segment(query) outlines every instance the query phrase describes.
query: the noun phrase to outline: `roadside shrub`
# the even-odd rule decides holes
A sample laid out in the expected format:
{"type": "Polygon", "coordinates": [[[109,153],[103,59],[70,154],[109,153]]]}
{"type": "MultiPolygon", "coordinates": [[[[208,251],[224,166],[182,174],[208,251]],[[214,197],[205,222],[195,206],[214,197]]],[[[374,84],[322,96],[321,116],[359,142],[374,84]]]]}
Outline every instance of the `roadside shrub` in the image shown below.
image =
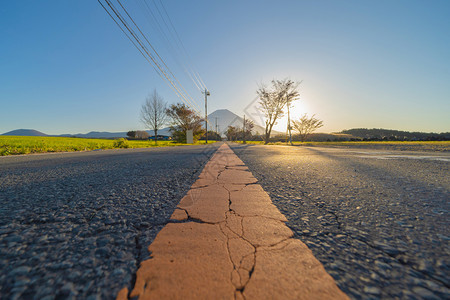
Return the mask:
{"type": "Polygon", "coordinates": [[[11,152],[8,146],[0,146],[0,156],[5,156],[11,154],[11,152]]]}
{"type": "Polygon", "coordinates": [[[129,148],[129,145],[128,140],[127,140],[123,138],[119,138],[121,139],[114,140],[113,147],[116,148],[129,148]]]}

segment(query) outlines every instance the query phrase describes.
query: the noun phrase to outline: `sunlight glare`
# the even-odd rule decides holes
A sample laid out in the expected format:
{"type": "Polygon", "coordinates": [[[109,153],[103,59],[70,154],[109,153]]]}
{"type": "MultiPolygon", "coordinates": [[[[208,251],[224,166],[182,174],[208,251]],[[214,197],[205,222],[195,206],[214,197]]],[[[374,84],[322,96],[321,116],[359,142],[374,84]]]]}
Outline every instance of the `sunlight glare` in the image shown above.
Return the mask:
{"type": "MultiPolygon", "coordinates": [[[[310,116],[315,113],[317,114],[317,112],[312,112],[307,102],[307,100],[302,97],[298,100],[294,102],[290,109],[290,115],[291,121],[294,120],[299,119],[302,115],[306,113],[310,116]]],[[[287,111],[285,108],[285,113],[284,117],[280,119],[274,127],[275,130],[285,133],[287,128],[287,111]]]]}

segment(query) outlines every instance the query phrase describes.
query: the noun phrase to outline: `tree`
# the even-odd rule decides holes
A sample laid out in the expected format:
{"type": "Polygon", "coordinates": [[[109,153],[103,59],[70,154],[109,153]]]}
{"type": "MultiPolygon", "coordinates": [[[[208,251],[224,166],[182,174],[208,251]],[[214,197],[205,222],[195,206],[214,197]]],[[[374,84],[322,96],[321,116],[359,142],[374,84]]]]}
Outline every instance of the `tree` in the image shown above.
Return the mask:
{"type": "Polygon", "coordinates": [[[228,141],[231,141],[236,140],[237,135],[238,131],[238,129],[236,127],[232,126],[228,126],[228,127],[225,133],[226,136],[228,141]]]}
{"type": "MultiPolygon", "coordinates": [[[[222,139],[220,135],[216,132],[212,130],[208,130],[208,140],[210,140],[221,141],[222,139]]],[[[206,134],[205,134],[201,136],[200,140],[206,140],[206,134]]]]}
{"type": "Polygon", "coordinates": [[[303,116],[298,119],[300,120],[292,120],[294,128],[298,131],[300,136],[301,142],[304,142],[309,135],[317,129],[323,126],[323,121],[320,120],[315,118],[315,115],[308,117],[306,113],[303,116]]]}
{"type": "Polygon", "coordinates": [[[286,104],[288,117],[287,122],[287,130],[289,134],[289,141],[292,146],[292,134],[291,130],[292,130],[290,115],[290,108],[292,104],[293,101],[298,100],[299,96],[299,92],[297,91],[297,87],[302,83],[300,82],[298,83],[291,83],[293,84],[291,88],[287,90],[286,97],[286,104]]]}
{"type": "Polygon", "coordinates": [[[148,139],[149,137],[149,136],[148,132],[144,131],[142,131],[138,130],[137,132],[136,130],[135,137],[135,138],[145,140],[143,139],[148,139]]]}
{"type": "Polygon", "coordinates": [[[136,131],[128,131],[127,134],[128,137],[131,138],[135,138],[136,136],[136,131]]]}
{"type": "Polygon", "coordinates": [[[167,119],[168,117],[166,111],[167,109],[166,104],[161,96],[157,92],[155,88],[152,95],[147,96],[145,103],[141,106],[141,120],[146,127],[154,131],[155,139],[155,144],[157,144],[157,132],[163,125],[167,123],[167,119]]]}
{"type": "Polygon", "coordinates": [[[244,120],[244,121],[242,133],[243,136],[242,137],[243,142],[246,143],[246,141],[250,136],[251,138],[252,132],[251,134],[253,127],[254,129],[254,121],[247,119],[244,120]]]}
{"type": "Polygon", "coordinates": [[[171,120],[170,130],[172,134],[173,139],[179,142],[186,143],[186,134],[187,130],[193,130],[194,141],[197,141],[205,132],[202,126],[203,119],[196,113],[192,110],[188,108],[185,104],[179,103],[170,106],[166,111],[167,114],[171,120]]]}
{"type": "Polygon", "coordinates": [[[260,99],[259,103],[261,106],[261,110],[264,114],[266,119],[265,122],[265,128],[264,141],[266,145],[269,141],[270,137],[273,126],[278,122],[276,121],[284,115],[284,110],[283,110],[287,103],[298,97],[297,86],[299,85],[293,81],[288,79],[282,80],[272,80],[272,88],[270,89],[264,85],[260,86],[260,88],[256,91],[260,99]]]}

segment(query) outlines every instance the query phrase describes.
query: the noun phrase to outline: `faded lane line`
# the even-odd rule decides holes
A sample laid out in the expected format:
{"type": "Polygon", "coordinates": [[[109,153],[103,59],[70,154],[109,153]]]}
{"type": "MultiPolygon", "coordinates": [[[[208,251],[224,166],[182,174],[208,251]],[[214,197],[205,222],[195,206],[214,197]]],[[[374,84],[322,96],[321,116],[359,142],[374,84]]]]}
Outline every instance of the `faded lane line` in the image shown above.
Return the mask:
{"type": "Polygon", "coordinates": [[[163,228],[149,247],[153,258],[142,262],[136,276],[136,283],[130,294],[125,287],[118,295],[116,299],[125,299],[135,297],[142,299],[348,299],[305,244],[298,240],[292,238],[293,232],[284,224],[287,220],[273,204],[268,196],[245,165],[225,143],[218,150],[207,164],[187,195],[182,199],[170,219],[174,220],[163,228]]]}
{"type": "Polygon", "coordinates": [[[385,160],[392,159],[407,159],[428,160],[432,160],[449,162],[450,158],[445,156],[434,156],[414,155],[360,155],[355,157],[359,157],[361,158],[382,159],[387,159],[385,160]]]}

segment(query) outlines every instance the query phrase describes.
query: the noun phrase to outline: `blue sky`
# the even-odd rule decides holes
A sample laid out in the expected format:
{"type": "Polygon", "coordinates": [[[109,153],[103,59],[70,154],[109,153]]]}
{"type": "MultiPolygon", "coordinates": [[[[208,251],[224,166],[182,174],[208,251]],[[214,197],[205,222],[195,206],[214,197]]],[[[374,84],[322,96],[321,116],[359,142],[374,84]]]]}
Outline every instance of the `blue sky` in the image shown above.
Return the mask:
{"type": "MultiPolygon", "coordinates": [[[[199,74],[211,92],[208,111],[225,108],[241,115],[245,112],[251,114],[258,84],[267,83],[274,78],[288,78],[303,82],[300,88],[301,97],[294,110],[294,116],[307,112],[324,120],[323,133],[358,127],[441,132],[450,131],[450,1],[190,1],[162,0],[191,58],[174,55],[155,25],[143,9],[143,0],[122,1],[184,87],[195,100],[198,107],[203,108],[203,96],[176,61],[189,62],[199,74]]],[[[139,121],[139,110],[147,95],[156,89],[169,104],[181,101],[129,41],[95,0],[65,1],[6,1],[0,8],[0,133],[20,128],[31,128],[50,134],[75,133],[93,131],[124,131],[144,128],[139,121]]],[[[285,122],[281,120],[276,129],[283,130],[285,122]]],[[[154,0],[147,0],[151,8],[154,0]]]]}

